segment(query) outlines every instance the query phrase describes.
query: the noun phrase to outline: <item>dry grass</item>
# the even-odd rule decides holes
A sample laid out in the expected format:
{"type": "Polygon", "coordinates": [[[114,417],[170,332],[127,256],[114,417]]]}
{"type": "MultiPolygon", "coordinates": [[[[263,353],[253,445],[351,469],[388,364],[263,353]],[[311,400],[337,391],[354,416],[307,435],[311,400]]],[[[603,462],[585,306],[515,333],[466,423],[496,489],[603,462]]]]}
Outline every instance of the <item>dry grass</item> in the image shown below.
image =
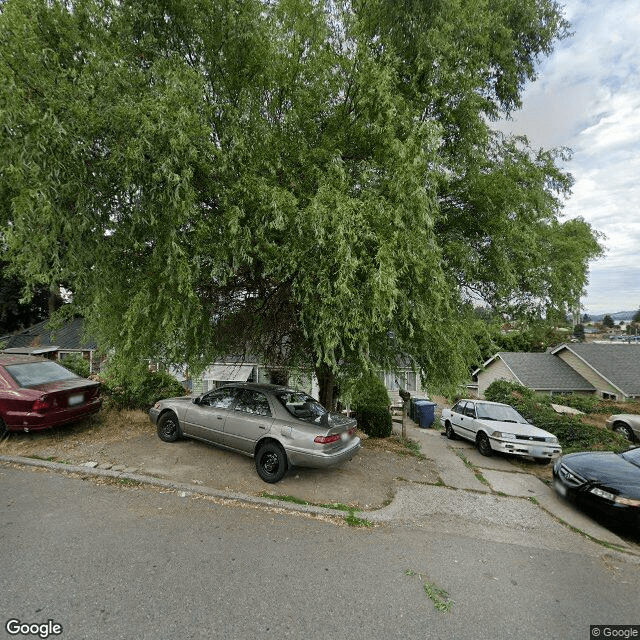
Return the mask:
{"type": "Polygon", "coordinates": [[[103,409],[100,413],[77,423],[32,433],[14,432],[0,442],[0,454],[7,455],[30,456],[51,450],[68,451],[80,444],[108,444],[125,441],[137,437],[154,430],[147,413],[140,411],[127,410],[103,409]]]}

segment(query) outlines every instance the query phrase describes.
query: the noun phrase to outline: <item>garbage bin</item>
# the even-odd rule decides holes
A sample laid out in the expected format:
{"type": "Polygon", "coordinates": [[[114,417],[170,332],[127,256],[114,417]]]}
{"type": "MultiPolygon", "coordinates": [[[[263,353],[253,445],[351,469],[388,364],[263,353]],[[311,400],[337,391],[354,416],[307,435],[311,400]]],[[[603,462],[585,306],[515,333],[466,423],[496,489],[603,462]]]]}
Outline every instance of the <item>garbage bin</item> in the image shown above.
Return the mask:
{"type": "Polygon", "coordinates": [[[420,408],[424,403],[429,402],[427,399],[419,398],[412,399],[410,405],[409,416],[412,421],[419,424],[420,418],[420,408]]]}
{"type": "Polygon", "coordinates": [[[417,422],[420,427],[425,428],[429,428],[434,423],[435,417],[435,411],[436,403],[429,401],[421,401],[416,404],[417,422]]]}

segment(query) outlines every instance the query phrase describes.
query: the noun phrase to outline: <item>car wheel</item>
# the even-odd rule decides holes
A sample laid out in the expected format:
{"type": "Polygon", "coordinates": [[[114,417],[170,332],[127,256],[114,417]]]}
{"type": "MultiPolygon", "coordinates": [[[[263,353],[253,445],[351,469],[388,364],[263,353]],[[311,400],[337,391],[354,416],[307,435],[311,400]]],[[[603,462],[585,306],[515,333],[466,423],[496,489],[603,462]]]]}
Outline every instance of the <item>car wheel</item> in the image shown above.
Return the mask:
{"type": "Polygon", "coordinates": [[[446,421],[445,425],[445,429],[447,438],[453,440],[457,439],[457,437],[454,431],[450,422],[446,421]]]}
{"type": "Polygon", "coordinates": [[[492,450],[489,439],[487,435],[483,433],[478,433],[476,440],[476,445],[479,452],[483,455],[488,457],[492,455],[492,450]]]}
{"type": "Polygon", "coordinates": [[[165,442],[174,442],[179,439],[181,435],[179,423],[177,416],[172,412],[168,412],[161,416],[158,422],[157,431],[159,438],[165,442]]]}
{"type": "Polygon", "coordinates": [[[7,427],[4,421],[0,418],[0,439],[4,438],[9,432],[7,427]]]}
{"type": "Polygon", "coordinates": [[[287,468],[287,462],[286,455],[281,446],[273,442],[267,442],[260,446],[256,454],[255,460],[256,470],[261,479],[268,483],[275,483],[281,480],[285,475],[287,468]]]}
{"type": "Polygon", "coordinates": [[[613,430],[618,433],[622,435],[631,442],[634,442],[634,436],[632,431],[630,427],[624,423],[616,423],[613,430]]]}

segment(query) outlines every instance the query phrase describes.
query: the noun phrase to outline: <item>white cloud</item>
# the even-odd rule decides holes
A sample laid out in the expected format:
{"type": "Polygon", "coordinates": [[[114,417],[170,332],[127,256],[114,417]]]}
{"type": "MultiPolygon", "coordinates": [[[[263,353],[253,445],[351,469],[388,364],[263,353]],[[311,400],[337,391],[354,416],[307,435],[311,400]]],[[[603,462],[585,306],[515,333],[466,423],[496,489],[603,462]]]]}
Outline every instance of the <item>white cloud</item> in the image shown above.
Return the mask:
{"type": "Polygon", "coordinates": [[[566,5],[565,15],[571,21],[574,36],[559,43],[555,52],[540,65],[538,81],[525,90],[523,109],[514,116],[513,122],[502,124],[501,129],[526,134],[534,146],[551,147],[565,146],[573,149],[573,158],[565,167],[575,178],[572,196],[566,202],[565,213],[567,217],[581,216],[606,237],[607,255],[591,265],[590,285],[583,304],[588,311],[612,312],[639,308],[640,300],[640,2],[627,0],[570,0],[566,5]]]}

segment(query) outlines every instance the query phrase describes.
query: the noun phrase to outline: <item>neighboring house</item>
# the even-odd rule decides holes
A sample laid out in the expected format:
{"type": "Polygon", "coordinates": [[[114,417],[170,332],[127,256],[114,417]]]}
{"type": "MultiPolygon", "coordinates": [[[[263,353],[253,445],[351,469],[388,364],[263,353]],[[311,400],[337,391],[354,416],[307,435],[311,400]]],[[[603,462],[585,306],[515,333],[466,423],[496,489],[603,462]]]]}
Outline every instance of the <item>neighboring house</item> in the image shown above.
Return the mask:
{"type": "Polygon", "coordinates": [[[551,395],[573,393],[593,395],[618,400],[640,397],[640,344],[606,344],[580,343],[561,345],[545,353],[526,353],[500,352],[484,363],[483,367],[473,371],[474,384],[469,386],[480,397],[484,397],[484,392],[493,381],[502,379],[519,383],[537,392],[551,395]]]}
{"type": "Polygon", "coordinates": [[[593,343],[580,343],[582,344],[561,345],[551,351],[553,355],[560,358],[583,377],[595,386],[597,394],[604,398],[619,400],[624,400],[632,398],[640,398],[640,343],[626,343],[603,344],[593,343]]]}
{"type": "Polygon", "coordinates": [[[99,368],[99,361],[95,354],[97,349],[95,341],[83,338],[83,319],[77,317],[57,329],[51,330],[47,325],[49,321],[43,321],[26,329],[2,338],[4,345],[3,351],[10,353],[16,353],[42,356],[54,360],[60,360],[69,354],[81,354],[89,363],[91,373],[96,372],[99,368]]]}

